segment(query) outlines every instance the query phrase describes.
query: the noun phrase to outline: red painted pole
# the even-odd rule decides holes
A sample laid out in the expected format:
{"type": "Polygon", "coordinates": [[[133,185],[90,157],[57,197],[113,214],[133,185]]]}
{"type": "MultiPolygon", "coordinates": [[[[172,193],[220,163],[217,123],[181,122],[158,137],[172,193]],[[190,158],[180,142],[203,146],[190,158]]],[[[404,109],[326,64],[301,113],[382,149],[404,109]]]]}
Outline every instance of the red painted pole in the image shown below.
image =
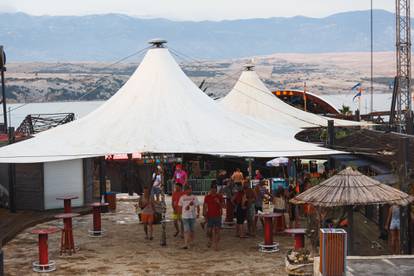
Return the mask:
{"type": "Polygon", "coordinates": [[[64,199],[64,213],[70,213],[72,212],[71,203],[71,199],[64,199]]]}
{"type": "Polygon", "coordinates": [[[234,216],[234,209],[233,204],[232,204],[230,199],[226,199],[226,217],[225,221],[228,222],[233,222],[234,216]]]}
{"type": "Polygon", "coordinates": [[[100,211],[101,207],[99,206],[93,206],[93,231],[96,233],[101,231],[101,213],[100,211]]]}
{"type": "Polygon", "coordinates": [[[273,245],[273,221],[272,217],[265,217],[264,220],[264,244],[267,245],[273,245]]]}
{"type": "Polygon", "coordinates": [[[49,263],[48,252],[48,234],[39,234],[39,241],[38,245],[39,249],[39,264],[41,265],[45,265],[49,263]]]}
{"type": "Polygon", "coordinates": [[[295,234],[294,236],[295,242],[295,246],[293,247],[297,250],[303,248],[304,248],[304,234],[295,234]]]}

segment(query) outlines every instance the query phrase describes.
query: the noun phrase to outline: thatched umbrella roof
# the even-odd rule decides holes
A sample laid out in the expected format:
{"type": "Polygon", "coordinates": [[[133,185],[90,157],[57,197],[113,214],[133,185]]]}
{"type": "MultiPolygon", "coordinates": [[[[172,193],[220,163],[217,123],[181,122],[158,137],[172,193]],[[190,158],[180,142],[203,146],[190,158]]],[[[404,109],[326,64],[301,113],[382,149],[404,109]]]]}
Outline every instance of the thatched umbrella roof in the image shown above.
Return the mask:
{"type": "Polygon", "coordinates": [[[305,191],[291,200],[292,203],[297,204],[309,203],[315,206],[325,207],[342,206],[363,205],[386,204],[406,205],[413,201],[413,197],[399,190],[384,184],[383,184],[349,167],[319,184],[305,191]]]}

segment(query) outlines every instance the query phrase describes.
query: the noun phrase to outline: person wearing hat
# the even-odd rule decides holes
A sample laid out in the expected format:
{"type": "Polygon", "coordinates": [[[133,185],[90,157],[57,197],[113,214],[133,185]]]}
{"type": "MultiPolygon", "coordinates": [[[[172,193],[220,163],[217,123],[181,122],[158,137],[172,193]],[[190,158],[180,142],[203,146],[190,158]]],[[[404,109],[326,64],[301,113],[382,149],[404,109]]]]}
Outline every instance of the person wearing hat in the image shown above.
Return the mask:
{"type": "Polygon", "coordinates": [[[200,203],[198,199],[195,195],[192,195],[192,190],[191,186],[186,185],[185,188],[185,194],[181,196],[178,205],[180,207],[181,217],[183,222],[184,234],[184,244],[183,249],[188,249],[192,243],[194,239],[194,232],[196,220],[200,214],[200,203]]]}
{"type": "Polygon", "coordinates": [[[176,232],[173,237],[177,237],[180,232],[183,239],[184,235],[183,228],[183,224],[181,216],[181,211],[179,206],[178,205],[179,201],[181,197],[184,193],[182,185],[180,183],[176,183],[174,192],[172,194],[172,203],[173,213],[172,217],[174,222],[174,226],[176,230],[176,232]]]}
{"type": "Polygon", "coordinates": [[[158,165],[155,171],[152,176],[152,182],[153,180],[151,191],[151,197],[153,197],[155,196],[156,201],[159,202],[161,192],[162,184],[162,169],[160,165],[158,165]]]}
{"type": "Polygon", "coordinates": [[[222,216],[224,204],[224,200],[223,195],[217,192],[217,185],[215,180],[213,180],[211,186],[209,194],[205,196],[204,200],[203,209],[203,214],[207,220],[207,232],[209,239],[208,247],[213,246],[214,250],[218,251],[218,243],[220,239],[220,232],[222,221],[222,216]]]}
{"type": "Polygon", "coordinates": [[[188,176],[186,171],[184,170],[183,169],[181,164],[177,164],[176,167],[175,171],[173,175],[173,181],[182,185],[182,186],[186,186],[187,184],[188,176]]]}

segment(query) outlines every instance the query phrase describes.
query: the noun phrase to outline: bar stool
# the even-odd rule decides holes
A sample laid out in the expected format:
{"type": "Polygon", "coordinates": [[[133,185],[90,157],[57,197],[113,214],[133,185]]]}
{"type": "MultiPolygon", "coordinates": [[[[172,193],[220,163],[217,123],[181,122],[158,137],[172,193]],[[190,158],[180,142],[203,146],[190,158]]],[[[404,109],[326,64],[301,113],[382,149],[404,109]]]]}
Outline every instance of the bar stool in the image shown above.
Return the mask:
{"type": "Polygon", "coordinates": [[[294,246],[295,250],[300,250],[298,249],[304,248],[305,244],[305,237],[306,229],[304,228],[292,228],[290,229],[286,229],[285,232],[294,236],[294,242],[295,240],[294,246]]]}
{"type": "Polygon", "coordinates": [[[278,217],[283,215],[276,213],[260,213],[262,214],[257,214],[256,216],[264,218],[264,242],[258,244],[260,252],[264,252],[269,253],[278,252],[279,250],[279,243],[273,241],[273,227],[274,223],[273,220],[278,217]]]}
{"type": "Polygon", "coordinates": [[[92,203],[91,205],[93,212],[93,228],[92,230],[88,230],[89,236],[94,237],[101,237],[103,236],[105,231],[101,226],[101,208],[109,205],[109,203],[94,202],[96,203],[92,203]]]}
{"type": "Polygon", "coordinates": [[[63,222],[64,226],[62,230],[61,243],[60,256],[64,253],[68,253],[70,256],[72,253],[76,253],[74,240],[73,233],[72,222],[72,218],[75,217],[79,216],[81,214],[75,213],[62,213],[64,214],[59,214],[54,217],[62,220],[63,218],[63,222]]]}
{"type": "Polygon", "coordinates": [[[55,199],[59,200],[63,200],[64,202],[64,213],[71,213],[72,211],[71,200],[74,199],[78,199],[78,196],[72,195],[67,195],[63,196],[60,196],[55,199]]]}
{"type": "Polygon", "coordinates": [[[33,271],[41,273],[51,272],[56,270],[56,265],[55,261],[51,260],[49,260],[48,249],[48,235],[51,234],[55,233],[60,231],[60,229],[56,227],[50,227],[48,228],[43,228],[35,229],[31,230],[30,234],[37,234],[38,236],[38,244],[39,256],[39,260],[32,263],[33,269],[33,271]]]}

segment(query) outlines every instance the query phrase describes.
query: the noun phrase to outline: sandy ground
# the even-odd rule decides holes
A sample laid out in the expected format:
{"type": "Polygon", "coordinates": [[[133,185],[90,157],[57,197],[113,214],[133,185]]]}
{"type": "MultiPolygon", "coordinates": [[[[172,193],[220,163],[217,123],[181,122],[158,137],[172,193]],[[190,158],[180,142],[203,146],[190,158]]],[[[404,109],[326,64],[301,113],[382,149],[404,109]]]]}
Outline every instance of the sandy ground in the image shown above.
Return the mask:
{"type": "MultiPolygon", "coordinates": [[[[280,252],[271,254],[258,252],[257,243],[262,241],[263,232],[260,225],[257,237],[242,240],[235,237],[234,229],[222,229],[221,249],[217,252],[207,248],[207,240],[203,231],[197,222],[195,244],[190,250],[180,249],[183,239],[173,237],[174,231],[172,223],[167,225],[167,247],[160,247],[161,225],[155,225],[154,241],[145,241],[142,227],[139,223],[133,206],[134,202],[128,201],[118,201],[117,213],[103,214],[102,223],[107,232],[103,238],[90,238],[86,232],[91,228],[92,220],[92,215],[75,218],[74,223],[75,244],[81,248],[74,256],[59,256],[60,232],[49,236],[49,248],[50,258],[57,262],[57,270],[52,275],[286,275],[284,265],[284,257],[286,252],[293,244],[293,240],[290,236],[275,237],[280,244],[280,252]]],[[[32,272],[31,263],[38,258],[37,253],[37,236],[30,234],[30,228],[21,233],[4,247],[5,271],[6,275],[39,275],[32,272]]],[[[34,227],[60,226],[61,222],[56,220],[34,227]]],[[[170,217],[171,209],[166,216],[170,217]]]]}

